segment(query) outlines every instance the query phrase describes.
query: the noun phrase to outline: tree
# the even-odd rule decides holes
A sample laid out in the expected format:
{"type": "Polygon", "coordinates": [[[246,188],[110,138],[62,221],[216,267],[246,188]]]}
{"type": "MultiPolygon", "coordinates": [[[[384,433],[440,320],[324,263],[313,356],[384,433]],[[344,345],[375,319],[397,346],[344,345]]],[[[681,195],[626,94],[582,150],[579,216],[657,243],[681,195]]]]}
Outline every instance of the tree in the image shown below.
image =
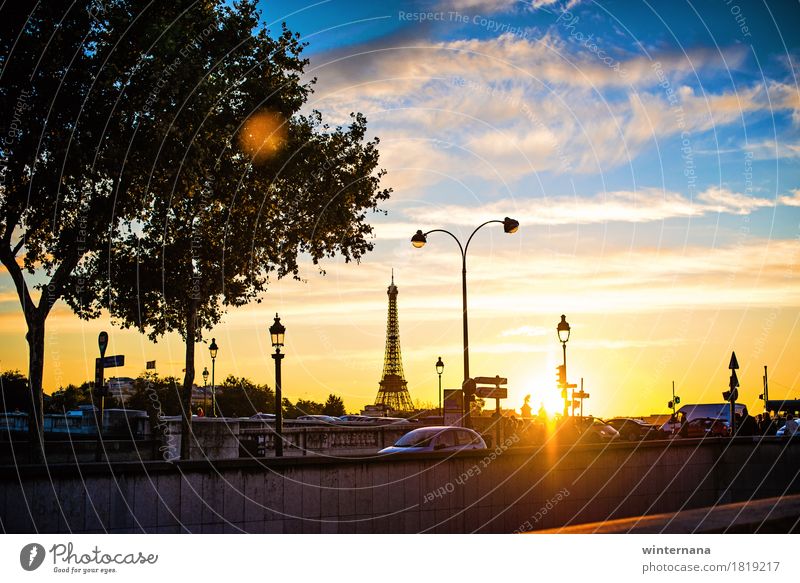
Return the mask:
{"type": "MultiPolygon", "coordinates": [[[[183,436],[191,436],[190,398],[195,375],[194,358],[195,343],[203,340],[202,332],[218,324],[225,308],[259,300],[272,278],[299,277],[298,255],[304,254],[316,265],[324,258],[339,255],[357,261],[372,248],[366,214],[389,196],[390,190],[380,190],[377,141],[365,141],[366,119],[355,113],[348,128],[329,128],[317,111],[306,115],[299,113],[312,88],[300,79],[307,61],[299,57],[304,46],[284,27],[275,39],[261,27],[254,0],[228,4],[220,0],[201,3],[171,3],[159,8],[162,17],[174,16],[174,23],[162,30],[128,84],[161,87],[136,119],[135,149],[152,164],[146,176],[129,184],[129,193],[140,203],[135,220],[118,232],[106,253],[96,254],[81,265],[78,275],[90,284],[92,302],[70,303],[81,316],[91,317],[106,308],[123,327],[135,327],[155,340],[167,331],[178,331],[186,344],[182,398],[183,436]]],[[[182,439],[182,456],[187,456],[190,439],[182,439]]]]}
{"type": "MultiPolygon", "coordinates": [[[[144,64],[154,62],[147,50],[175,16],[173,12],[133,0],[78,0],[71,4],[50,0],[33,3],[5,3],[2,10],[3,24],[0,40],[0,104],[10,120],[0,146],[0,260],[13,281],[27,327],[31,409],[29,433],[35,457],[43,456],[43,401],[42,380],[45,357],[45,323],[55,302],[63,300],[85,315],[94,317],[92,292],[98,291],[76,272],[88,258],[108,248],[111,235],[140,208],[140,200],[131,195],[147,178],[151,162],[148,150],[137,147],[140,143],[153,144],[155,136],[139,125],[158,80],[144,64]],[[150,84],[130,82],[150,71],[150,84]]],[[[189,2],[170,2],[177,9],[189,2]]]]}
{"type": "Polygon", "coordinates": [[[17,370],[15,371],[4,371],[0,376],[0,411],[9,412],[19,411],[22,412],[29,412],[31,404],[28,387],[28,379],[17,370]]]}
{"type": "Polygon", "coordinates": [[[346,414],[344,404],[342,398],[332,394],[330,394],[323,408],[322,414],[339,417],[346,414]]]}
{"type": "Polygon", "coordinates": [[[237,378],[232,375],[227,377],[223,383],[217,386],[221,393],[217,395],[217,405],[220,415],[227,416],[244,416],[248,417],[260,412],[265,413],[274,413],[275,407],[275,394],[269,387],[257,385],[245,378],[237,378]]]}

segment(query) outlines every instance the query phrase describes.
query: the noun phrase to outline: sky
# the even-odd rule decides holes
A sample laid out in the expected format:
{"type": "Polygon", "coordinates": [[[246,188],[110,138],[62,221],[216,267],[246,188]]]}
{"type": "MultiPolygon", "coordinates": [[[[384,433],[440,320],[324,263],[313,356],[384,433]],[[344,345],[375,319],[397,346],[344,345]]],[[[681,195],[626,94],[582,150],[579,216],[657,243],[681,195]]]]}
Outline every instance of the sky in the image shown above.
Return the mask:
{"type": "MultiPolygon", "coordinates": [[[[520,231],[509,236],[496,224],[483,227],[473,239],[467,256],[471,371],[474,376],[506,376],[509,380],[508,408],[518,409],[527,394],[533,406],[561,410],[555,368],[562,360],[555,327],[564,313],[573,330],[566,350],[569,382],[583,383],[590,396],[583,410],[600,416],[664,413],[674,383],[683,403],[722,401],[732,349],[739,359],[740,400],[758,412],[764,366],[768,366],[771,398],[800,396],[800,270],[800,164],[797,5],[793,3],[746,3],[736,0],[696,3],[470,0],[383,2],[281,0],[262,3],[263,21],[276,31],[283,21],[307,43],[308,78],[317,78],[307,109],[319,109],[331,124],[346,123],[353,110],[366,114],[371,137],[379,137],[384,186],[393,188],[392,198],[370,220],[375,228],[375,250],[358,264],[329,260],[324,277],[305,261],[302,282],[275,281],[260,303],[230,311],[212,333],[220,347],[215,377],[233,374],[272,384],[273,368],[267,330],[276,311],[287,329],[283,396],[321,400],[331,392],[341,395],[352,412],[375,400],[383,363],[388,287],[394,269],[405,372],[414,402],[437,403],[436,358],[445,361],[444,388],[461,385],[461,261],[456,243],[444,234],[431,234],[424,249],[414,249],[408,241],[417,229],[448,229],[464,242],[480,223],[509,216],[520,221],[520,231]]],[[[48,322],[45,390],[92,377],[98,331],[110,331],[110,351],[127,355],[120,375],[135,376],[154,358],[160,374],[181,374],[184,345],[171,335],[155,345],[134,332],[118,330],[107,318],[83,323],[58,304],[48,322]]],[[[23,317],[7,273],[0,281],[1,369],[26,369],[23,317]]],[[[206,348],[200,346],[196,365],[212,367],[206,348]]]]}

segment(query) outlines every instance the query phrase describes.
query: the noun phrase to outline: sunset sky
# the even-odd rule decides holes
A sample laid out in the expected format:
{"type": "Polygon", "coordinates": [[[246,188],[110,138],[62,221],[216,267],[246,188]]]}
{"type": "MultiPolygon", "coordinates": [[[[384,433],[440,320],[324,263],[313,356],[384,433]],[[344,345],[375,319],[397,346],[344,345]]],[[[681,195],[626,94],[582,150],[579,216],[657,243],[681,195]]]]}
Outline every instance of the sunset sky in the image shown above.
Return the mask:
{"type": "MultiPolygon", "coordinates": [[[[340,394],[352,412],[375,400],[383,361],[388,285],[394,268],[405,371],[413,401],[437,402],[436,358],[445,360],[444,387],[461,387],[461,259],[453,240],[433,233],[423,249],[414,249],[408,241],[417,229],[445,228],[464,239],[483,221],[510,216],[520,221],[519,232],[507,236],[499,225],[486,226],[473,240],[468,257],[471,373],[509,377],[509,408],[519,408],[525,395],[558,410],[555,368],[562,358],[555,328],[563,312],[573,329],[567,348],[569,382],[583,382],[591,396],[584,411],[598,415],[665,413],[673,379],[683,403],[722,401],[731,349],[738,356],[741,400],[757,412],[764,364],[769,366],[771,398],[800,396],[800,94],[797,83],[798,33],[781,7],[732,2],[649,5],[643,2],[457,0],[397,2],[283,0],[263,3],[263,18],[276,31],[283,20],[308,43],[308,75],[319,80],[307,107],[321,110],[330,123],[346,123],[351,110],[365,113],[372,136],[379,136],[384,185],[394,190],[385,215],[374,215],[375,250],[358,265],[329,260],[325,277],[304,261],[304,282],[276,281],[260,303],[231,311],[211,334],[220,346],[216,379],[232,374],[272,384],[273,370],[267,328],[277,310],[288,330],[283,395],[293,400],[340,394]]],[[[136,377],[155,358],[160,374],[181,374],[184,347],[176,335],[154,345],[138,333],[115,329],[106,318],[84,323],[59,303],[47,323],[45,390],[91,378],[99,330],[110,332],[110,354],[125,353],[128,364],[117,373],[136,377]]],[[[22,312],[7,272],[0,277],[0,369],[28,369],[22,312]]],[[[211,366],[206,346],[198,346],[198,367],[211,366]]]]}

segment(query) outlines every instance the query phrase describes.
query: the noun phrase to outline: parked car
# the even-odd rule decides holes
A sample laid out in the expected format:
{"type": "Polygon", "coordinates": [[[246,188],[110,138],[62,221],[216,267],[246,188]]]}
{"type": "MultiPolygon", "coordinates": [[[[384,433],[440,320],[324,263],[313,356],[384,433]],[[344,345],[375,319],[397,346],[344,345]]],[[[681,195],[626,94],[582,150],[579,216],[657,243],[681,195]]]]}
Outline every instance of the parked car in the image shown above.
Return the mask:
{"type": "Polygon", "coordinates": [[[296,418],[300,421],[308,421],[325,424],[339,424],[341,420],[337,417],[332,416],[328,415],[303,415],[296,418]]]}
{"type": "Polygon", "coordinates": [[[437,451],[446,452],[468,450],[485,449],[486,445],[483,439],[478,433],[471,429],[446,426],[433,426],[415,429],[399,438],[393,446],[382,449],[379,453],[417,453],[437,451]]]}
{"type": "Polygon", "coordinates": [[[566,417],[557,428],[557,439],[565,443],[601,443],[619,439],[619,434],[617,430],[600,419],[590,416],[585,417],[566,417]]]}
{"type": "Polygon", "coordinates": [[[681,438],[727,437],[730,432],[726,421],[718,418],[696,418],[690,420],[681,427],[678,434],[681,438]]]}
{"type": "Polygon", "coordinates": [[[634,441],[656,439],[665,439],[668,435],[658,426],[646,423],[640,419],[630,418],[619,417],[607,420],[605,422],[619,432],[621,438],[628,441],[634,441]]]}
{"type": "MultiPolygon", "coordinates": [[[[681,407],[676,413],[676,418],[680,417],[684,417],[690,421],[694,419],[708,418],[721,420],[728,425],[730,421],[730,403],[713,403],[711,404],[688,404],[681,407]]],[[[678,430],[680,424],[670,420],[665,423],[661,428],[663,432],[672,433],[678,430]]],[[[746,405],[736,403],[735,412],[743,418],[749,414],[746,405]]]]}
{"type": "Polygon", "coordinates": [[[270,421],[275,421],[275,415],[268,413],[263,413],[259,412],[250,417],[251,420],[270,421]]]}
{"type": "Polygon", "coordinates": [[[800,431],[798,431],[798,423],[796,419],[786,420],[782,426],[776,431],[776,437],[800,437],[800,431]],[[791,425],[793,427],[787,431],[787,424],[791,425]]]}
{"type": "Polygon", "coordinates": [[[370,424],[374,418],[362,415],[350,414],[339,416],[339,420],[343,422],[349,423],[370,424]]]}

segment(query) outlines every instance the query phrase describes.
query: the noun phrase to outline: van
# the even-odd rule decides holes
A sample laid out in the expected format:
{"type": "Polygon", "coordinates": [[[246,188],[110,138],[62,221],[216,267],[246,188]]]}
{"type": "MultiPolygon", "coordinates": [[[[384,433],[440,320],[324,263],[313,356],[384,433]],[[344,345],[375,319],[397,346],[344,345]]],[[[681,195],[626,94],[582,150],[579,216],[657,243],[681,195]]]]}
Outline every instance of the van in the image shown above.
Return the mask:
{"type": "MultiPolygon", "coordinates": [[[[686,404],[677,411],[678,418],[682,412],[689,421],[700,418],[706,418],[719,419],[730,425],[730,403],[714,403],[712,404],[686,404]]],[[[746,417],[748,413],[746,405],[736,403],[735,410],[742,418],[746,417]]],[[[665,423],[661,429],[666,432],[672,433],[676,425],[670,420],[665,423]]]]}

